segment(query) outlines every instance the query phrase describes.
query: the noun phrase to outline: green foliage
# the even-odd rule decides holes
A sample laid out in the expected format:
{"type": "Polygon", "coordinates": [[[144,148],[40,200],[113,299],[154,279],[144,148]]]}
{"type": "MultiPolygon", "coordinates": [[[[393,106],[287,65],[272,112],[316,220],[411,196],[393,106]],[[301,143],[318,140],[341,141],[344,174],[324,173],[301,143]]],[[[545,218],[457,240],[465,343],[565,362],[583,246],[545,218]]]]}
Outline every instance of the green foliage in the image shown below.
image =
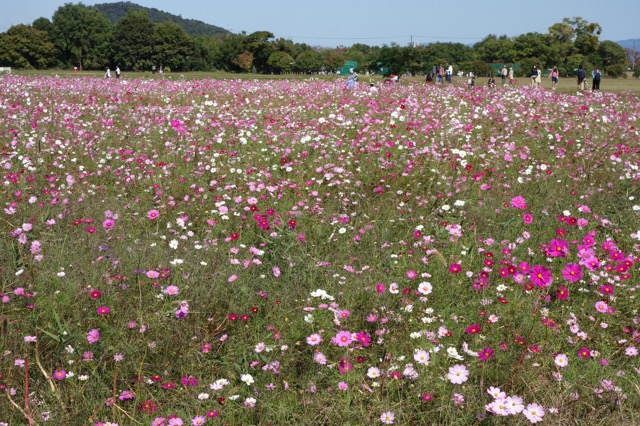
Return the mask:
{"type": "Polygon", "coordinates": [[[506,63],[515,62],[518,55],[518,53],[513,40],[504,35],[498,37],[495,35],[490,35],[474,45],[473,50],[477,58],[488,63],[506,63]]]}
{"type": "Polygon", "coordinates": [[[109,45],[109,40],[111,33],[111,25],[107,17],[96,9],[86,6],[81,3],[76,5],[68,3],[58,8],[54,14],[52,21],[53,25],[52,36],[60,55],[58,59],[63,66],[70,67],[76,66],[80,69],[101,69],[108,63],[109,45]]]}
{"type": "Polygon", "coordinates": [[[174,71],[185,71],[187,62],[190,58],[194,57],[196,52],[194,40],[176,23],[166,22],[155,25],[154,55],[153,55],[155,63],[159,64],[164,67],[169,67],[174,71]]]}
{"type": "MultiPolygon", "coordinates": [[[[322,66],[322,59],[321,54],[314,50],[305,50],[298,55],[295,59],[295,68],[300,71],[304,73],[311,73],[319,71],[322,66]]],[[[277,60],[282,63],[282,62],[287,60],[287,56],[277,60]]],[[[279,53],[285,53],[283,52],[277,52],[271,55],[279,53]]],[[[270,57],[269,63],[272,62],[270,57]]]]}
{"type": "Polygon", "coordinates": [[[262,73],[268,72],[268,62],[271,55],[275,50],[273,45],[270,41],[274,36],[271,32],[265,31],[259,31],[248,35],[245,41],[245,50],[252,55],[252,66],[256,68],[257,72],[262,73]]]}
{"type": "Polygon", "coordinates": [[[53,64],[55,59],[55,48],[53,44],[49,39],[48,33],[26,25],[17,25],[12,27],[5,33],[0,34],[0,63],[6,66],[29,69],[29,68],[44,69],[53,64]]]}
{"type": "Polygon", "coordinates": [[[276,74],[291,73],[294,67],[297,69],[303,69],[298,61],[294,62],[294,60],[288,53],[284,52],[275,52],[270,55],[268,61],[268,65],[272,70],[276,74]]]}
{"type": "Polygon", "coordinates": [[[157,34],[155,30],[155,25],[143,11],[137,11],[133,10],[114,26],[111,46],[112,50],[112,56],[115,63],[120,64],[121,68],[135,71],[150,70],[153,65],[159,66],[154,50],[157,34]]]}
{"type": "Polygon", "coordinates": [[[598,55],[601,62],[601,67],[608,76],[616,78],[622,76],[626,70],[627,64],[628,64],[626,52],[620,45],[614,42],[606,40],[600,43],[598,47],[598,55]]]}

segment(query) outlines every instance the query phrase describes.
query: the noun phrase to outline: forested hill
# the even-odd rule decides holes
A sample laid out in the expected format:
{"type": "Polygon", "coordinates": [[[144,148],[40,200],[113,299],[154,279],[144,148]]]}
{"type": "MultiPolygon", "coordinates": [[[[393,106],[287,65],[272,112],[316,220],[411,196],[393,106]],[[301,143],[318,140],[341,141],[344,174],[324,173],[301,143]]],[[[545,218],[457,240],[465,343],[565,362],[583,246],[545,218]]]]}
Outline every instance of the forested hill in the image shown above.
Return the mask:
{"type": "Polygon", "coordinates": [[[223,28],[205,23],[201,21],[190,19],[185,19],[180,16],[175,15],[153,8],[147,8],[131,2],[118,2],[114,3],[107,3],[97,4],[93,6],[108,16],[109,19],[113,24],[125,17],[130,9],[141,9],[145,11],[152,22],[158,23],[167,22],[173,22],[179,25],[191,36],[207,36],[222,35],[230,32],[223,28]]]}

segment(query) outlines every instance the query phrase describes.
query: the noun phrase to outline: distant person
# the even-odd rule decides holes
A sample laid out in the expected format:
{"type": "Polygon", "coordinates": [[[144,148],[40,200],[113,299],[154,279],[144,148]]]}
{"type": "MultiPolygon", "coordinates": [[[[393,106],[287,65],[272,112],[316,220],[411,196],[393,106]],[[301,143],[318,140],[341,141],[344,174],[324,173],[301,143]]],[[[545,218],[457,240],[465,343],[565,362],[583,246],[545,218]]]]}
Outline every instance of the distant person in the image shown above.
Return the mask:
{"type": "Polygon", "coordinates": [[[585,86],[586,72],[581,64],[579,67],[577,73],[577,80],[578,90],[583,91],[585,86]]]}
{"type": "Polygon", "coordinates": [[[117,65],[115,71],[116,77],[118,80],[121,76],[121,71],[119,67],[119,65],[117,65]]]}
{"type": "Polygon", "coordinates": [[[110,69],[108,65],[105,70],[104,78],[107,79],[109,79],[111,76],[110,69]]]}
{"type": "Polygon", "coordinates": [[[508,71],[506,65],[503,65],[503,66],[501,70],[501,80],[503,87],[506,83],[506,82],[508,75],[508,71]]]}
{"type": "Polygon", "coordinates": [[[156,73],[156,67],[157,66],[153,65],[151,70],[153,75],[154,74],[156,73]]]}
{"type": "Polygon", "coordinates": [[[453,68],[451,64],[449,64],[447,69],[446,72],[446,79],[448,83],[452,83],[452,80],[453,68]]]}
{"type": "Polygon", "coordinates": [[[598,67],[596,66],[592,72],[592,90],[595,91],[599,91],[600,89],[600,83],[602,75],[598,67]]]}
{"type": "Polygon", "coordinates": [[[513,67],[510,67],[508,73],[509,84],[511,84],[514,80],[514,72],[513,67]]]}
{"type": "Polygon", "coordinates": [[[427,73],[425,81],[427,82],[425,83],[432,83],[434,78],[432,72],[428,72],[430,73],[427,73]]]}
{"type": "Polygon", "coordinates": [[[490,76],[487,84],[488,88],[495,88],[495,80],[493,76],[490,76]]]}
{"type": "Polygon", "coordinates": [[[534,65],[531,70],[530,76],[531,80],[531,86],[535,86],[536,85],[536,81],[538,74],[537,70],[537,66],[534,65]]]}
{"type": "Polygon", "coordinates": [[[552,90],[555,90],[557,86],[559,76],[559,72],[557,68],[558,67],[554,67],[549,76],[552,82],[552,90]]]}
{"type": "Polygon", "coordinates": [[[472,73],[470,73],[470,76],[468,80],[468,86],[472,88],[473,87],[475,86],[475,75],[472,73]]]}
{"type": "Polygon", "coordinates": [[[437,68],[437,80],[438,84],[442,84],[443,82],[444,72],[444,68],[439,64],[437,68]]]}
{"type": "Polygon", "coordinates": [[[542,71],[540,67],[535,67],[537,68],[536,83],[537,86],[541,86],[541,81],[542,71]]]}
{"type": "Polygon", "coordinates": [[[350,68],[349,73],[349,75],[347,79],[347,83],[346,85],[347,89],[354,89],[358,80],[358,76],[355,72],[353,68],[350,68]]]}

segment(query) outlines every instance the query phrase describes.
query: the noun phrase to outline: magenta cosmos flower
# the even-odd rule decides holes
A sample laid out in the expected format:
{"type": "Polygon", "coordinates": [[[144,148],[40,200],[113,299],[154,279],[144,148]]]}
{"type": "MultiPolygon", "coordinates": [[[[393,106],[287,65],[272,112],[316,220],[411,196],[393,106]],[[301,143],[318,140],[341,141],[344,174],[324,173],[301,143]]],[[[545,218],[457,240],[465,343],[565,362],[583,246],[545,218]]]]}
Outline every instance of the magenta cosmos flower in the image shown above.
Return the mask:
{"type": "Polygon", "coordinates": [[[526,200],[521,196],[517,196],[512,198],[510,203],[513,208],[521,209],[522,210],[527,209],[528,205],[527,207],[526,200]]]}
{"type": "Polygon", "coordinates": [[[103,316],[110,313],[110,308],[107,306],[102,306],[97,309],[98,316],[99,315],[103,316]]]}
{"type": "Polygon", "coordinates": [[[547,287],[551,285],[552,281],[552,275],[551,271],[544,267],[540,265],[535,265],[531,270],[530,274],[529,274],[531,282],[535,285],[539,287],[547,287]]]}
{"type": "Polygon", "coordinates": [[[582,269],[580,265],[572,263],[568,263],[562,271],[563,278],[568,281],[573,283],[579,280],[583,277],[582,269]]]}
{"type": "Polygon", "coordinates": [[[55,370],[52,377],[58,380],[63,380],[66,378],[67,374],[65,370],[55,370]]]}
{"type": "Polygon", "coordinates": [[[159,217],[159,213],[158,210],[154,209],[153,209],[147,212],[147,218],[153,220],[159,217]]]}
{"type": "Polygon", "coordinates": [[[554,239],[549,242],[549,245],[547,251],[547,255],[550,257],[566,257],[569,253],[569,246],[566,240],[562,239],[554,239]]]}

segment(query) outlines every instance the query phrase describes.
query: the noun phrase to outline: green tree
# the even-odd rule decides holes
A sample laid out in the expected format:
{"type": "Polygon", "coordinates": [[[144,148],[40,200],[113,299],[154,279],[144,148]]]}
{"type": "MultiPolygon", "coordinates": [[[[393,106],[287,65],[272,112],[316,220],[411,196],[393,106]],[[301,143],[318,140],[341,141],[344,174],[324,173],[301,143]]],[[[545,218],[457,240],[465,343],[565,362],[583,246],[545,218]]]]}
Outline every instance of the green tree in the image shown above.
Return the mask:
{"type": "Polygon", "coordinates": [[[102,69],[108,61],[109,43],[111,32],[111,25],[107,17],[95,8],[86,6],[81,3],[76,5],[68,3],[58,8],[52,17],[53,27],[53,39],[59,52],[59,58],[62,66],[77,66],[81,69],[102,69]]]}
{"type": "Polygon", "coordinates": [[[601,64],[601,68],[609,77],[619,77],[623,75],[628,65],[628,58],[624,48],[617,43],[610,41],[602,41],[597,49],[601,64]]]}
{"type": "Polygon", "coordinates": [[[346,49],[324,49],[319,52],[323,60],[323,67],[325,67],[327,71],[333,72],[337,70],[345,63],[346,59],[345,52],[346,54],[346,49]]]}
{"type": "Polygon", "coordinates": [[[575,35],[574,44],[579,53],[586,55],[596,51],[599,43],[599,37],[602,32],[602,27],[596,23],[591,23],[580,17],[575,17],[571,19],[567,18],[563,18],[563,23],[572,27],[575,35]]]}
{"type": "MultiPolygon", "coordinates": [[[[272,69],[274,73],[279,74],[286,73],[291,71],[292,63],[294,63],[294,60],[287,52],[278,51],[271,54],[268,60],[268,66],[272,69]]],[[[297,67],[297,61],[296,64],[297,67]]]]}
{"type": "Polygon", "coordinates": [[[46,32],[50,35],[52,34],[53,30],[53,24],[49,19],[42,17],[35,20],[34,20],[31,26],[35,29],[46,32]]]}
{"type": "MultiPolygon", "coordinates": [[[[295,59],[295,68],[304,73],[310,73],[319,71],[322,65],[322,57],[317,51],[313,50],[305,50],[298,55],[295,59]]],[[[273,57],[273,53],[269,60],[271,62],[273,57]]]]}
{"type": "Polygon", "coordinates": [[[274,45],[268,41],[274,37],[273,33],[266,31],[257,31],[248,36],[245,41],[245,49],[253,55],[253,66],[261,73],[267,72],[269,67],[268,62],[270,56],[275,50],[274,45]]]}
{"type": "Polygon", "coordinates": [[[55,48],[45,31],[38,30],[26,25],[17,25],[12,27],[5,33],[0,34],[0,63],[17,68],[28,68],[43,69],[52,64],[55,58],[55,48]]]}
{"type": "Polygon", "coordinates": [[[517,55],[513,62],[524,63],[525,61],[530,62],[534,60],[539,67],[543,69],[557,64],[558,59],[552,48],[552,38],[550,34],[528,33],[514,37],[514,48],[517,53],[517,55]]]}
{"type": "Polygon", "coordinates": [[[227,71],[242,71],[242,68],[236,64],[236,60],[243,51],[244,49],[245,41],[247,37],[245,33],[238,34],[228,34],[218,37],[214,37],[212,40],[219,48],[212,51],[214,55],[213,59],[215,68],[227,71]]]}
{"type": "Polygon", "coordinates": [[[112,57],[115,63],[120,64],[121,68],[134,71],[150,70],[153,65],[157,65],[154,49],[154,45],[156,41],[155,25],[149,18],[145,12],[141,10],[130,10],[128,14],[114,26],[112,41],[112,57]]]}
{"type": "Polygon", "coordinates": [[[195,42],[178,24],[170,22],[165,22],[155,25],[154,52],[154,57],[156,62],[162,66],[168,67],[174,71],[184,71],[187,63],[196,55],[195,42]]]}
{"type": "Polygon", "coordinates": [[[474,45],[474,49],[476,58],[488,63],[507,63],[514,62],[517,56],[516,48],[513,41],[505,35],[500,36],[490,35],[474,45]]]}

